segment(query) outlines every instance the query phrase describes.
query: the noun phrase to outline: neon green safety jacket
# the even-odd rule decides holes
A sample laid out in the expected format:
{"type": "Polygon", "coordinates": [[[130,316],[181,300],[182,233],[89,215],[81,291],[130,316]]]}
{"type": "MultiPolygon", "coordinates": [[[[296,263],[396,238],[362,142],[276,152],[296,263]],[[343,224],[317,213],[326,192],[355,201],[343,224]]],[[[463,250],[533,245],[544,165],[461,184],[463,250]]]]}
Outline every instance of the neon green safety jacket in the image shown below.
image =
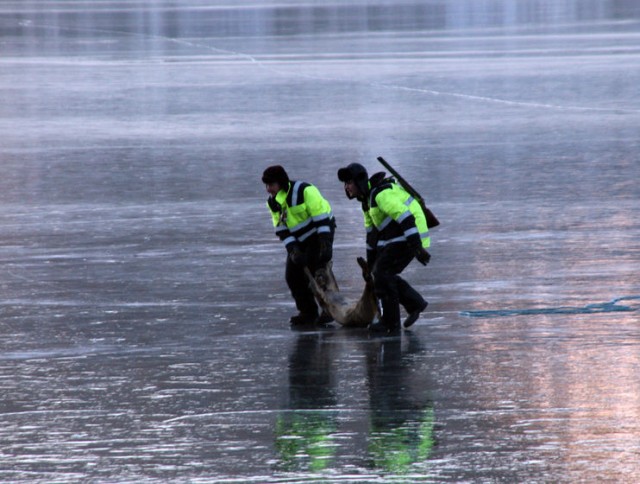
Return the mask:
{"type": "Polygon", "coordinates": [[[372,187],[369,181],[370,192],[368,207],[364,207],[364,223],[367,234],[367,251],[374,251],[392,243],[405,242],[411,247],[417,248],[421,245],[424,249],[430,247],[430,240],[425,216],[419,203],[407,192],[400,186],[391,180],[385,179],[372,187]]]}
{"type": "Polygon", "coordinates": [[[274,226],[276,230],[276,234],[285,245],[288,250],[297,242],[303,242],[314,234],[330,234],[335,223],[330,204],[322,196],[319,190],[311,184],[299,181],[290,181],[287,191],[281,190],[277,193],[275,199],[270,197],[267,204],[272,216],[274,226]]]}

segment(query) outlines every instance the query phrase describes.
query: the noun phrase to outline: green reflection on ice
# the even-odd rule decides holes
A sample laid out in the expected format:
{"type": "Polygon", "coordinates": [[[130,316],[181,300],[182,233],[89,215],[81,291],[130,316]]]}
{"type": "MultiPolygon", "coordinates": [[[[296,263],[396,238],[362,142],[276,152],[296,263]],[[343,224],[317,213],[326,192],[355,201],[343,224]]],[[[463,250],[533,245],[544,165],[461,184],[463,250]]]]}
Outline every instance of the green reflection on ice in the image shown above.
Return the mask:
{"type": "Polygon", "coordinates": [[[434,423],[433,408],[428,408],[423,411],[420,421],[407,422],[400,426],[391,428],[372,423],[369,439],[369,453],[376,468],[390,472],[402,474],[410,471],[412,464],[425,461],[430,456],[434,441],[433,431],[434,423]]]}
{"type": "Polygon", "coordinates": [[[279,416],[276,423],[276,448],[280,456],[282,469],[287,471],[302,470],[321,471],[328,467],[336,450],[336,446],[333,442],[331,437],[337,428],[333,416],[323,412],[308,411],[310,412],[296,412],[279,416]]]}

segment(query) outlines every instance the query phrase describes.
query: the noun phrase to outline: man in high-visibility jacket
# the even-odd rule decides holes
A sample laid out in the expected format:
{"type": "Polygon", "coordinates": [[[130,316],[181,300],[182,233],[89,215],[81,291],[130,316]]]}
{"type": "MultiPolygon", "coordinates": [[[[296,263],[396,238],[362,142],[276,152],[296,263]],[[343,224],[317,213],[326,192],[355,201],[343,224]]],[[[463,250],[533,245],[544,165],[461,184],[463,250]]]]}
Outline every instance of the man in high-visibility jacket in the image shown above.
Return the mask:
{"type": "Polygon", "coordinates": [[[262,180],[269,195],[267,205],[271,214],[276,234],[284,244],[288,254],[286,262],[285,278],[299,313],[290,318],[291,325],[325,324],[333,319],[323,312],[318,316],[318,307],[304,271],[307,266],[313,275],[319,268],[325,268],[332,258],[332,248],[335,229],[335,222],[330,205],[315,186],[305,182],[291,180],[283,167],[278,164],[267,168],[263,173],[262,180]]]}
{"type": "Polygon", "coordinates": [[[430,255],[426,249],[430,246],[430,239],[424,214],[418,202],[391,178],[385,178],[385,172],[376,173],[369,179],[367,170],[356,162],[338,170],[338,177],[344,184],[346,194],[349,199],[355,198],[362,203],[366,233],[367,260],[373,276],[375,296],[382,302],[382,319],[371,324],[370,329],[375,332],[396,333],[400,331],[400,304],[404,307],[408,315],[404,322],[404,328],[410,327],[427,307],[427,301],[399,275],[408,265],[414,257],[425,266],[429,262],[430,255]]]}

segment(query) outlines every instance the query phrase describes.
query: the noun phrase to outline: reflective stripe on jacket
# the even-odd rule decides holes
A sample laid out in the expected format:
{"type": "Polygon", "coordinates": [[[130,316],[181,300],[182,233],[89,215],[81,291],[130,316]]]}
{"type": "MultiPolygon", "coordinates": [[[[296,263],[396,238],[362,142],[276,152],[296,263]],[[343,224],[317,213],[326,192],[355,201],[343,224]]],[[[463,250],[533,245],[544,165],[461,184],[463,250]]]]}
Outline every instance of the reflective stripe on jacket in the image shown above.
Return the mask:
{"type": "Polygon", "coordinates": [[[276,234],[287,248],[295,242],[303,242],[313,234],[330,233],[333,222],[333,216],[330,205],[327,200],[323,198],[319,190],[311,184],[299,181],[290,181],[288,191],[280,190],[276,195],[275,200],[279,206],[276,210],[267,204],[272,216],[273,224],[276,229],[276,234]]]}
{"type": "Polygon", "coordinates": [[[398,184],[386,180],[371,189],[369,201],[369,209],[364,212],[364,221],[367,234],[367,249],[372,250],[376,248],[381,248],[388,244],[399,242],[406,242],[414,248],[420,245],[424,248],[430,247],[430,239],[424,214],[418,202],[398,184]]]}

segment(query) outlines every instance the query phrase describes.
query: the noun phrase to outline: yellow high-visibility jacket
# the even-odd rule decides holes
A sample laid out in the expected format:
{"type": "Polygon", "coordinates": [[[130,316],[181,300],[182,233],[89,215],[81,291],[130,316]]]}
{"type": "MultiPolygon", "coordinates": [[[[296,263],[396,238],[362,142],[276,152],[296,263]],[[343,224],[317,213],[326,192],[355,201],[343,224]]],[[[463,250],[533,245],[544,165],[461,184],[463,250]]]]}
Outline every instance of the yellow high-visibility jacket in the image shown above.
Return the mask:
{"type": "Polygon", "coordinates": [[[390,180],[383,180],[378,184],[372,187],[369,181],[370,193],[367,205],[363,207],[364,223],[367,234],[367,250],[374,251],[390,244],[401,242],[407,242],[410,247],[430,248],[430,238],[425,216],[418,202],[407,192],[401,186],[390,180]]]}
{"type": "Polygon", "coordinates": [[[296,242],[303,242],[314,234],[330,234],[334,221],[331,207],[327,200],[323,198],[320,192],[315,186],[305,182],[297,181],[290,181],[286,190],[280,190],[274,198],[270,198],[267,204],[272,216],[273,224],[276,230],[276,234],[288,249],[296,242]]]}

